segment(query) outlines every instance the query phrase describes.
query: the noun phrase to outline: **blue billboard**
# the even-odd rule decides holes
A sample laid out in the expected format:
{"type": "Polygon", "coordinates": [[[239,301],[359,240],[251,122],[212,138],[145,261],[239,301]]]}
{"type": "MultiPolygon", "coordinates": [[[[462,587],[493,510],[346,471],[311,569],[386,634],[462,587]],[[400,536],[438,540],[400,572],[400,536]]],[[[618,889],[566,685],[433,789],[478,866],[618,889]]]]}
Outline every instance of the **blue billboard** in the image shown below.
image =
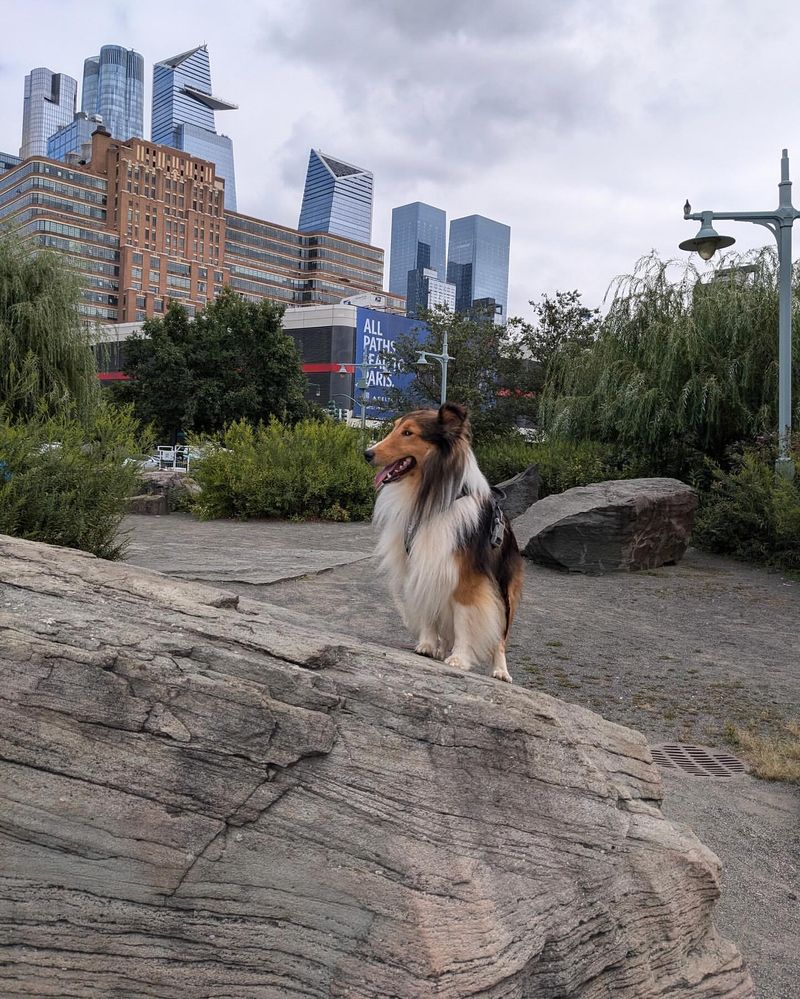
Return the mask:
{"type": "MultiPolygon", "coordinates": [[[[414,379],[415,373],[386,362],[386,355],[394,355],[396,338],[413,333],[420,344],[426,338],[427,326],[418,320],[362,307],[356,307],[355,363],[380,366],[364,368],[363,373],[367,383],[369,400],[386,400],[389,388],[405,388],[414,379]]],[[[366,409],[367,419],[385,419],[391,415],[381,408],[368,405],[366,409]]],[[[356,381],[361,372],[356,366],[356,381]]]]}

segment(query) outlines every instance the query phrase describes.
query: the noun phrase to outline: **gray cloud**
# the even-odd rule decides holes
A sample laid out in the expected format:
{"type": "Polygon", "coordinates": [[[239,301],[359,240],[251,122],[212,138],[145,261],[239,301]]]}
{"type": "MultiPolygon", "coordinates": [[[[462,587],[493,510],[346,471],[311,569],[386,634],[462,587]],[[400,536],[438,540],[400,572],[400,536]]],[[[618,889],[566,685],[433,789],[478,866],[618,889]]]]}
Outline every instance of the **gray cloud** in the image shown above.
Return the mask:
{"type": "MultiPolygon", "coordinates": [[[[800,163],[795,93],[800,89],[800,66],[777,55],[800,28],[800,11],[779,0],[602,0],[492,0],[339,0],[335,4],[321,0],[230,0],[223,8],[211,0],[92,4],[92,17],[78,0],[42,0],[4,12],[6,47],[0,79],[0,150],[15,152],[20,140],[23,76],[38,64],[79,77],[83,59],[107,43],[126,44],[143,53],[148,64],[147,99],[152,62],[206,40],[210,47],[215,89],[240,105],[240,110],[219,116],[218,127],[234,138],[240,211],[290,225],[296,225],[309,149],[312,145],[374,171],[376,190],[373,241],[387,247],[392,207],[417,199],[443,207],[451,218],[476,211],[512,225],[511,310],[525,313],[527,299],[557,288],[581,288],[589,304],[598,304],[610,280],[655,246],[664,256],[677,255],[676,243],[692,234],[680,211],[687,195],[696,207],[743,209],[771,207],[776,200],[780,148],[788,145],[800,163]]],[[[730,230],[742,247],[764,243],[758,227],[740,225],[730,230]]]]}

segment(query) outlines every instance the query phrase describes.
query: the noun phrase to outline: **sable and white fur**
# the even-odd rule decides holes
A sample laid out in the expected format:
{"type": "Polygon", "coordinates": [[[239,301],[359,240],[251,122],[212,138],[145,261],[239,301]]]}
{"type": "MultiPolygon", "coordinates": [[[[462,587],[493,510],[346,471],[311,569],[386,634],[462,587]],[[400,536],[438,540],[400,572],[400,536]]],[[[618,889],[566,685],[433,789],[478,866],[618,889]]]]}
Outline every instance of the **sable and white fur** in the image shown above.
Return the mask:
{"type": "Polygon", "coordinates": [[[415,411],[398,420],[389,436],[365,453],[367,460],[383,469],[376,476],[377,497],[373,521],[379,532],[377,551],[405,624],[418,636],[417,652],[467,670],[490,662],[493,676],[511,683],[505,656],[506,639],[521,592],[522,562],[509,523],[504,519],[501,545],[491,546],[493,506],[490,487],[472,453],[466,409],[448,402],[438,410],[415,411]]]}

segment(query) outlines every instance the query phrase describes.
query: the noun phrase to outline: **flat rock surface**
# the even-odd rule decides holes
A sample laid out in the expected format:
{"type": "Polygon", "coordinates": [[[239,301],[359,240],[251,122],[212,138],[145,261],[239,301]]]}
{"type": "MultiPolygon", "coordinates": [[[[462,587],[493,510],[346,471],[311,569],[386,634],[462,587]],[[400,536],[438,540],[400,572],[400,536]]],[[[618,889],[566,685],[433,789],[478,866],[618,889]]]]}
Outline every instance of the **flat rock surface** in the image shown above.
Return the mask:
{"type": "MultiPolygon", "coordinates": [[[[782,721],[800,717],[800,581],[690,548],[679,566],[599,577],[560,573],[526,561],[524,598],[510,638],[509,667],[517,685],[544,691],[596,710],[610,719],[642,730],[651,742],[680,741],[723,746],[728,723],[776,732],[782,721]]],[[[724,893],[717,917],[723,931],[741,943],[764,999],[796,999],[796,940],[789,928],[799,926],[800,866],[797,837],[800,830],[800,793],[796,786],[774,785],[748,778],[712,785],[708,781],[668,779],[667,809],[672,817],[695,827],[724,860],[724,893]],[[747,800],[754,793],[773,822],[738,821],[752,812],[747,800]],[[772,830],[767,847],[759,836],[761,829],[772,830]]],[[[231,585],[238,592],[303,612],[322,624],[335,622],[352,636],[396,646],[411,644],[373,560],[263,587],[231,585]]],[[[227,532],[249,535],[255,547],[284,529],[301,532],[296,542],[302,549],[318,542],[331,549],[352,546],[367,555],[375,542],[369,524],[285,525],[267,522],[201,524],[182,514],[168,517],[186,544],[204,545],[211,527],[222,552],[227,532]]],[[[139,544],[149,548],[150,518],[129,518],[139,544]]]]}
{"type": "Polygon", "coordinates": [[[751,999],[755,994],[737,951],[715,932],[710,919],[718,892],[719,861],[687,830],[666,822],[659,809],[661,783],[643,737],[582,708],[352,638],[339,628],[216,589],[45,546],[0,537],[2,683],[0,687],[0,995],[7,996],[265,997],[306,996],[580,999],[751,999]]]}
{"type": "Polygon", "coordinates": [[[129,562],[177,577],[224,584],[260,585],[316,573],[363,560],[371,555],[373,539],[370,526],[362,524],[294,524],[282,522],[262,522],[259,532],[253,532],[251,525],[235,521],[212,521],[204,523],[201,531],[193,531],[187,525],[198,523],[187,514],[171,514],[168,518],[154,522],[146,532],[142,532],[136,516],[123,521],[123,530],[133,531],[126,558],[129,562]]]}

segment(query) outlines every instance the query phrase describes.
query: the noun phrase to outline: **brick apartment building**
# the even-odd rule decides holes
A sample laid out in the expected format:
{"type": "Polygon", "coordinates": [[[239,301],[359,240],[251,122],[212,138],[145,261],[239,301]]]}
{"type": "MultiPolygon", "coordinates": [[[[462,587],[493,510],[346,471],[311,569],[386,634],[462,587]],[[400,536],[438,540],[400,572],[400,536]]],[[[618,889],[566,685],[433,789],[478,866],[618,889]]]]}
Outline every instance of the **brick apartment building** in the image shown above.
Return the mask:
{"type": "Polygon", "coordinates": [[[76,163],[62,163],[42,157],[30,158],[0,175],[0,224],[36,246],[49,247],[67,255],[80,274],[83,292],[80,310],[89,321],[105,324],[138,322],[164,312],[170,299],[179,299],[192,315],[228,285],[251,300],[272,299],[291,306],[334,304],[359,292],[384,294],[390,311],[404,312],[404,298],[383,292],[383,250],[342,236],[304,232],[225,210],[224,181],[216,176],[214,164],[181,151],[136,138],[121,142],[101,128],[93,133],[89,158],[76,163]]]}

